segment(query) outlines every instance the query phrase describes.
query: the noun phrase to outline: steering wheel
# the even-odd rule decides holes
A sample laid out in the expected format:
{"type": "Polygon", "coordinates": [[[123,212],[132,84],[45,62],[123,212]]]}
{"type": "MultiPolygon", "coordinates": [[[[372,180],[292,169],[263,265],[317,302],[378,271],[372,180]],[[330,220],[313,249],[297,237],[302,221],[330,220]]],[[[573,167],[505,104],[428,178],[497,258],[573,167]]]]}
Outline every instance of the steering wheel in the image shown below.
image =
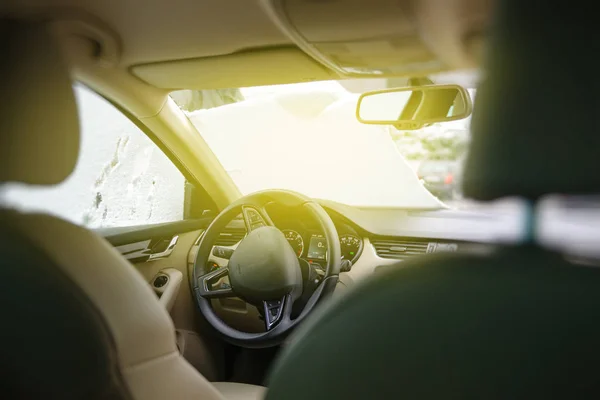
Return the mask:
{"type": "Polygon", "coordinates": [[[225,340],[236,345],[253,348],[268,347],[281,343],[296,325],[300,323],[315,307],[319,301],[331,294],[335,288],[340,270],[341,250],[337,231],[330,217],[318,203],[299,193],[282,190],[267,190],[248,195],[231,204],[214,219],[202,236],[193,269],[193,291],[198,306],[205,318],[225,340]],[[296,254],[280,230],[276,228],[265,210],[265,205],[275,203],[292,207],[302,207],[318,222],[326,240],[328,252],[324,277],[297,318],[291,319],[293,302],[302,295],[303,281],[300,264],[296,254]],[[238,297],[264,311],[265,332],[257,333],[242,332],[227,325],[217,316],[211,305],[211,300],[224,297],[238,297]],[[227,267],[222,267],[208,273],[205,269],[216,238],[229,222],[241,213],[248,233],[232,254],[227,267]],[[212,288],[212,284],[225,276],[229,276],[230,286],[225,288],[212,288]]]}

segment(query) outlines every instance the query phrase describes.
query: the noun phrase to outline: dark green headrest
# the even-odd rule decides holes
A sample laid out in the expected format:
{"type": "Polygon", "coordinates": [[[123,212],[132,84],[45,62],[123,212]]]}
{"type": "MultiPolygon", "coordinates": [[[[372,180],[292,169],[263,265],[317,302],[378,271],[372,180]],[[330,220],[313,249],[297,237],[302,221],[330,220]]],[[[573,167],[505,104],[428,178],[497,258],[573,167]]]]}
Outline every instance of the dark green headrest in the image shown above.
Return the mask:
{"type": "Polygon", "coordinates": [[[600,192],[600,70],[600,30],[597,26],[597,12],[584,1],[559,2],[555,1],[541,2],[511,0],[500,2],[491,32],[484,69],[485,78],[477,92],[472,123],[472,140],[470,154],[464,169],[464,195],[477,199],[487,200],[514,195],[535,199],[548,193],[585,194],[600,192]]]}

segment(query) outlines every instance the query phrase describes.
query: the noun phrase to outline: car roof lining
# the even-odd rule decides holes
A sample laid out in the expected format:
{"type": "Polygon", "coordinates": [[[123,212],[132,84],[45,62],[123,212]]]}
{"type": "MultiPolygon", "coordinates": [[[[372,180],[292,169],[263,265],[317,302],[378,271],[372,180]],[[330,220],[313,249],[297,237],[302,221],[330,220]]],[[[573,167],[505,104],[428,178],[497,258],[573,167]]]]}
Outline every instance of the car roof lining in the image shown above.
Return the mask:
{"type": "MultiPolygon", "coordinates": [[[[193,88],[198,89],[225,88],[343,78],[310,55],[281,28],[266,10],[265,3],[276,0],[249,1],[245,0],[181,0],[150,2],[142,0],[109,0],[101,2],[90,0],[6,0],[0,7],[0,14],[46,20],[61,25],[60,34],[66,36],[88,37],[99,50],[90,56],[109,55],[110,67],[122,69],[152,86],[163,89],[193,88]],[[260,73],[265,67],[270,73],[260,73]],[[82,31],[81,24],[89,26],[82,31]]],[[[410,10],[410,15],[404,19],[414,26],[422,43],[439,62],[434,66],[407,71],[392,71],[390,76],[422,75],[465,66],[475,67],[464,36],[480,30],[481,21],[490,1],[456,0],[441,2],[434,0],[411,1],[371,0],[371,8],[384,7],[397,3],[410,10]]],[[[351,32],[352,22],[360,18],[360,8],[352,5],[359,0],[342,0],[350,6],[339,8],[340,31],[351,32]]],[[[356,32],[356,40],[368,40],[371,31],[382,24],[374,13],[372,20],[364,21],[356,32]]],[[[296,4],[297,13],[301,16],[303,7],[309,7],[311,2],[285,0],[296,4]]],[[[317,34],[301,32],[309,36],[327,35],[317,30],[317,34]]],[[[350,58],[357,56],[356,47],[350,51],[350,58]]],[[[387,23],[392,27],[394,19],[386,18],[387,23]]],[[[361,62],[369,62],[370,58],[361,56],[361,62]]],[[[394,51],[399,54],[405,52],[402,47],[394,51]]],[[[387,56],[381,53],[380,61],[387,56]]]]}

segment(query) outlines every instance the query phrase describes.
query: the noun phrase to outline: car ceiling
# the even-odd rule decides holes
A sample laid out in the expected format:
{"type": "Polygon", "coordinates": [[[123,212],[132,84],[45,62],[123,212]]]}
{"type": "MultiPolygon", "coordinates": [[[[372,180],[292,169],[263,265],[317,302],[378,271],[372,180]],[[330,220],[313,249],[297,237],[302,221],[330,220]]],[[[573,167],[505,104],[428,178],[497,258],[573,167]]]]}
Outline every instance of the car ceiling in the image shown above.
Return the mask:
{"type": "MultiPolygon", "coordinates": [[[[334,68],[307,49],[306,42],[324,43],[330,49],[343,42],[345,37],[332,37],[331,32],[348,32],[353,42],[343,49],[345,60],[360,60],[368,71],[370,67],[361,57],[377,59],[380,65],[386,58],[385,45],[379,54],[365,53],[356,43],[367,43],[376,31],[389,36],[411,27],[411,48],[401,48],[406,41],[384,42],[396,54],[425,49],[434,61],[410,68],[384,70],[386,76],[407,76],[476,66],[481,41],[486,23],[490,1],[466,0],[282,0],[171,0],[165,1],[129,0],[4,0],[0,12],[5,15],[52,21],[61,35],[85,37],[96,47],[94,55],[107,65],[125,70],[153,86],[164,89],[234,87],[344,78],[353,76],[334,68]],[[325,12],[315,13],[319,8],[330,10],[338,25],[325,29],[332,24],[325,12]],[[273,11],[279,3],[284,5],[282,15],[273,11]],[[394,25],[395,11],[398,17],[398,30],[394,25]],[[385,31],[387,25],[398,32],[385,31]]],[[[331,58],[341,58],[340,53],[331,58]]]]}

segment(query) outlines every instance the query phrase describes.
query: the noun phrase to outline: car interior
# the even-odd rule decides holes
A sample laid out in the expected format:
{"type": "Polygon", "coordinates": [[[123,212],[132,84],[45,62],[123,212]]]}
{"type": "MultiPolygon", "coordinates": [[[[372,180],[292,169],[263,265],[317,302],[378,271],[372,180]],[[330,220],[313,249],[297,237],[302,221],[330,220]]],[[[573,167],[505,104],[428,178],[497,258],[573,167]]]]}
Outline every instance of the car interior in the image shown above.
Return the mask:
{"type": "Polygon", "coordinates": [[[195,399],[584,398],[598,398],[600,239],[597,229],[598,160],[596,43],[600,43],[595,14],[586,2],[495,0],[178,0],[174,1],[10,0],[0,4],[0,71],[3,100],[0,106],[0,246],[3,256],[0,296],[3,306],[0,389],[6,399],[195,399]],[[430,193],[391,143],[389,132],[412,131],[470,117],[468,153],[459,179],[463,197],[477,201],[480,209],[455,209],[430,193]],[[280,95],[238,101],[232,88],[271,90],[281,85],[339,82],[363,86],[382,79],[406,84],[351,92],[305,92],[295,97],[280,95]],[[223,103],[189,112],[177,102],[176,91],[226,95],[223,103]],[[428,78],[458,71],[477,74],[475,88],[457,83],[438,83],[428,78]],[[508,215],[485,208],[507,198],[517,201],[520,212],[508,215]],[[552,204],[565,206],[560,224],[552,204]],[[94,172],[81,181],[88,158],[94,172]],[[294,150],[305,163],[290,166],[294,150]],[[114,125],[122,120],[137,138],[114,125]],[[82,186],[81,195],[58,191],[82,186]],[[171,197],[179,200],[174,211],[165,205],[171,197]],[[106,206],[124,199],[135,206],[106,206]],[[91,124],[97,133],[92,141],[87,133],[91,124]],[[134,190],[143,186],[151,189],[138,196],[134,190]]]}

